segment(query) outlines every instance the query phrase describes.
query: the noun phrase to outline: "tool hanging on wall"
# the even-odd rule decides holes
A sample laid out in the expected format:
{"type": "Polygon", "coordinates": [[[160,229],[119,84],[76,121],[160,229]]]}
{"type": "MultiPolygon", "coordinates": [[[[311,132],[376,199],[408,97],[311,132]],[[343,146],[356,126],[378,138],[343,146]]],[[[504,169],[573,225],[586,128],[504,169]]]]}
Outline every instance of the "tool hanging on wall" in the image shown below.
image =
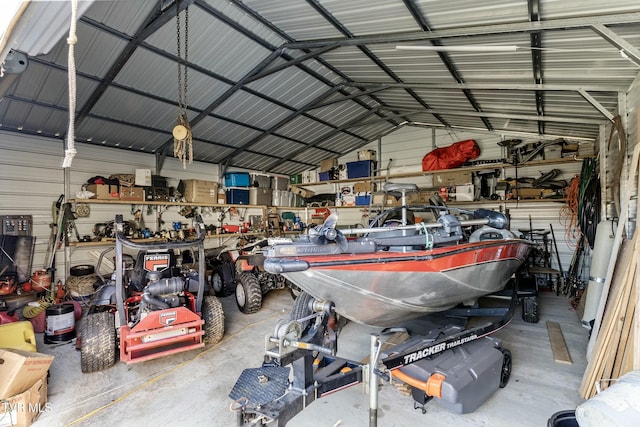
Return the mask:
{"type": "Polygon", "coordinates": [[[174,140],[174,156],[181,160],[184,168],[186,169],[187,161],[190,165],[193,160],[193,151],[192,132],[187,115],[188,68],[188,31],[189,23],[188,6],[185,10],[184,43],[184,61],[181,54],[180,28],[179,0],[176,0],[177,53],[178,75],[178,116],[177,123],[173,129],[172,133],[174,140]],[[182,73],[184,67],[184,81],[182,78],[182,73]]]}

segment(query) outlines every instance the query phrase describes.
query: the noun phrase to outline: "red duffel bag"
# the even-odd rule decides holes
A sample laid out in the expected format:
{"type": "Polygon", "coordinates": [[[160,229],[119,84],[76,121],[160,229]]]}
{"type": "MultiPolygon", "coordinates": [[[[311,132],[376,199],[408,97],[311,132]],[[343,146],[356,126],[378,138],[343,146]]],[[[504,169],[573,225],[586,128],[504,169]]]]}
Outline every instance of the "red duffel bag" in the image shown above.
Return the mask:
{"type": "Polygon", "coordinates": [[[448,169],[454,168],[460,166],[466,162],[474,159],[478,157],[480,153],[480,148],[475,140],[465,140],[453,144],[447,147],[437,148],[425,155],[422,161],[422,170],[426,171],[448,169]]]}

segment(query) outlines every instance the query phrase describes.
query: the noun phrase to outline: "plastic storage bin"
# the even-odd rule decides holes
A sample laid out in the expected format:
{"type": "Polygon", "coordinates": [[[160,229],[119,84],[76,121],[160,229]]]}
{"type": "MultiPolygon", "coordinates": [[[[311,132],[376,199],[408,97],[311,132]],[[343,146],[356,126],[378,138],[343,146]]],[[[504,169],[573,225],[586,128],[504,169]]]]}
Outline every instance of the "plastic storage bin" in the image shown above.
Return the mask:
{"type": "Polygon", "coordinates": [[[250,198],[250,193],[248,189],[241,189],[233,188],[231,189],[227,189],[226,194],[226,200],[227,204],[241,204],[248,205],[250,198]]]}
{"type": "Polygon", "coordinates": [[[224,177],[225,183],[225,187],[250,187],[250,177],[249,173],[243,172],[234,172],[232,173],[225,173],[224,177]]]}
{"type": "Polygon", "coordinates": [[[348,162],[346,163],[347,169],[347,175],[349,179],[355,178],[368,177],[373,176],[375,171],[376,165],[376,161],[365,160],[364,161],[348,162]]]}
{"type": "Polygon", "coordinates": [[[355,199],[355,203],[358,207],[359,206],[369,205],[370,203],[371,196],[369,195],[356,195],[355,199]]]}

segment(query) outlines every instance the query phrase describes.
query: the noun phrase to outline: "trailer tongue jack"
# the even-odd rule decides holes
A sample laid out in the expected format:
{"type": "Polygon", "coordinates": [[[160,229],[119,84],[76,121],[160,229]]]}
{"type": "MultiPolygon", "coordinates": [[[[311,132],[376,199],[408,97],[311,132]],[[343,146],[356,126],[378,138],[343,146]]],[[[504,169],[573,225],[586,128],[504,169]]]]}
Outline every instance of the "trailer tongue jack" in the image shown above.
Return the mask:
{"type": "MultiPolygon", "coordinates": [[[[501,341],[487,336],[504,326],[511,320],[517,301],[515,290],[509,306],[482,311],[481,315],[499,318],[472,329],[465,329],[458,325],[438,327],[414,335],[408,340],[389,349],[382,349],[383,335],[371,334],[369,364],[336,357],[337,337],[331,321],[335,319],[332,303],[313,303],[314,313],[296,320],[278,322],[274,332],[265,338],[265,359],[261,368],[244,369],[229,395],[234,400],[238,426],[253,425],[285,426],[290,420],[314,401],[324,396],[361,383],[366,385],[369,395],[369,426],[376,427],[378,411],[378,385],[380,381],[388,382],[399,380],[411,386],[416,406],[426,412],[424,405],[433,399],[455,412],[465,413],[474,411],[499,388],[505,387],[511,371],[511,356],[508,350],[501,347],[501,341]]],[[[466,317],[474,315],[472,311],[464,309],[466,317]]]]}

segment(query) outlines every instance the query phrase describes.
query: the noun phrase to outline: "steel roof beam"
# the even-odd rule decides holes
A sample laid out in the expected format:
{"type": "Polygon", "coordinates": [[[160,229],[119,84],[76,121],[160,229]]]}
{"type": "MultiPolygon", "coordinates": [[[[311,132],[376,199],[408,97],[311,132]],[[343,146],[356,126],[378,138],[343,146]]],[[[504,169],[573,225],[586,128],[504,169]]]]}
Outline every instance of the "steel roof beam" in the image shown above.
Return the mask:
{"type": "MultiPolygon", "coordinates": [[[[538,85],[542,84],[544,79],[544,71],[542,63],[542,44],[541,40],[542,36],[542,31],[534,31],[530,33],[530,38],[532,65],[534,83],[538,85]]],[[[540,16],[540,5],[539,0],[528,0],[529,21],[533,23],[538,23],[541,21],[540,16]]],[[[536,108],[538,116],[544,116],[544,91],[535,90],[535,94],[536,108]]],[[[538,120],[538,132],[541,134],[545,134],[544,121],[538,120]]]]}
{"type": "MultiPolygon", "coordinates": [[[[603,120],[592,119],[588,119],[577,117],[551,116],[544,116],[517,114],[505,113],[484,112],[464,111],[449,109],[444,109],[440,108],[437,111],[445,115],[450,115],[472,117],[482,117],[517,120],[537,121],[563,123],[568,123],[594,125],[599,125],[603,124],[603,120]]],[[[412,110],[403,110],[398,108],[394,108],[394,111],[401,111],[397,114],[412,115],[424,113],[430,114],[432,112],[418,109],[412,110]]]]}
{"type": "MultiPolygon", "coordinates": [[[[330,101],[324,102],[313,106],[310,110],[321,108],[340,103],[344,101],[360,98],[364,96],[368,96],[374,93],[379,92],[387,88],[376,88],[372,89],[366,90],[356,93],[337,99],[330,101]]],[[[371,106],[366,109],[372,108],[371,106]]]]}
{"type": "MultiPolygon", "coordinates": [[[[306,0],[308,4],[328,22],[349,39],[355,36],[340,22],[331,14],[316,0],[306,0]]],[[[390,77],[395,81],[399,83],[403,81],[383,62],[368,48],[365,46],[360,45],[358,47],[362,52],[367,57],[390,77]]],[[[417,102],[426,108],[430,108],[428,104],[417,94],[410,88],[405,88],[406,92],[417,102]]],[[[436,113],[433,116],[445,125],[449,125],[446,121],[436,113]]]]}
{"type": "Polygon", "coordinates": [[[116,60],[112,63],[110,68],[98,86],[93,92],[75,119],[76,126],[80,126],[90,112],[131,57],[136,49],[150,36],[172,19],[180,12],[192,4],[196,0],[182,0],[178,6],[178,10],[174,7],[169,7],[163,11],[155,7],[145,20],[141,27],[137,30],[135,34],[129,41],[116,60]]]}
{"type": "Polygon", "coordinates": [[[418,89],[453,89],[490,90],[537,91],[578,91],[583,89],[592,92],[617,92],[624,91],[627,89],[622,87],[599,85],[574,85],[544,84],[496,83],[466,83],[462,84],[454,83],[427,83],[423,82],[405,83],[383,82],[344,82],[343,85],[349,87],[378,88],[382,90],[396,88],[412,87],[418,89]]]}
{"type": "MultiPolygon", "coordinates": [[[[351,127],[358,126],[358,123],[362,123],[362,121],[373,114],[377,114],[378,110],[377,108],[372,110],[367,111],[336,129],[333,130],[328,133],[321,136],[315,140],[310,143],[307,148],[315,147],[322,142],[346,129],[351,127]]],[[[290,160],[294,157],[302,153],[305,149],[301,149],[293,152],[288,155],[281,160],[285,161],[290,160]]],[[[267,167],[267,171],[268,170],[274,167],[278,163],[272,163],[267,167]]],[[[380,120],[383,121],[388,121],[386,120],[380,120]]]]}
{"type": "MultiPolygon", "coordinates": [[[[415,3],[414,0],[403,0],[404,4],[418,24],[425,32],[431,32],[432,30],[427,19],[415,3]]],[[[455,79],[458,84],[464,84],[464,80],[448,53],[443,51],[437,51],[438,56],[449,72],[451,76],[455,79]]],[[[462,89],[463,93],[475,111],[482,111],[472,93],[469,89],[462,89]]],[[[482,120],[487,129],[491,130],[492,126],[488,119],[483,116],[482,120]]],[[[442,46],[441,40],[435,39],[429,42],[434,46],[442,46]]]]}
{"type": "MultiPolygon", "coordinates": [[[[305,114],[314,104],[323,100],[337,92],[340,88],[334,86],[303,107],[299,109],[293,114],[286,117],[259,135],[244,144],[226,157],[225,157],[224,161],[229,161],[239,154],[240,154],[251,146],[257,143],[273,133],[278,129],[289,123],[294,119],[305,114]]],[[[337,126],[334,130],[340,129],[337,126]]]]}
{"type": "Polygon", "coordinates": [[[600,103],[587,92],[584,90],[580,90],[579,92],[582,97],[586,100],[604,116],[610,121],[613,121],[614,115],[610,112],[600,103]]]}
{"type": "MultiPolygon", "coordinates": [[[[112,82],[111,86],[132,94],[151,99],[155,101],[165,103],[175,107],[175,100],[165,98],[133,88],[112,82]]],[[[259,132],[264,132],[264,129],[217,114],[210,113],[209,117],[219,120],[231,123],[259,132]]],[[[61,65],[45,61],[40,57],[31,57],[30,61],[37,63],[44,66],[67,72],[67,68],[61,65]]],[[[83,73],[78,71],[77,75],[88,80],[96,82],[100,82],[99,78],[89,74],[83,73]]],[[[303,141],[291,138],[287,136],[274,133],[277,137],[297,143],[304,144],[303,141]]],[[[198,114],[202,113],[204,110],[188,105],[187,109],[198,114]]],[[[37,105],[37,101],[14,97],[22,102],[37,105]]],[[[119,119],[114,119],[102,117],[103,120],[116,122],[119,119]]],[[[325,150],[333,154],[338,154],[338,152],[330,150],[325,150]]],[[[136,128],[143,127],[135,124],[129,125],[136,128]]],[[[93,115],[90,112],[89,116],[93,115]]],[[[167,130],[161,130],[164,132],[167,130]]],[[[207,142],[214,143],[212,141],[207,142]]],[[[67,109],[62,110],[67,111],[67,109]]]]}
{"type": "Polygon", "coordinates": [[[552,19],[536,22],[528,22],[470,26],[463,26],[455,28],[436,30],[429,33],[418,31],[388,34],[357,36],[350,38],[334,38],[287,43],[285,47],[289,49],[308,49],[320,47],[329,44],[338,44],[342,46],[354,46],[372,44],[400,43],[405,42],[431,40],[484,35],[515,33],[524,33],[536,31],[566,30],[591,27],[595,25],[632,24],[640,22],[640,12],[627,13],[585,17],[552,19]]]}
{"type": "Polygon", "coordinates": [[[591,29],[614,46],[621,51],[619,53],[640,67],[640,50],[625,40],[613,31],[602,24],[596,24],[591,27],[591,29]]]}
{"type": "MultiPolygon", "coordinates": [[[[280,47],[283,47],[296,41],[292,38],[278,27],[269,21],[265,20],[262,16],[258,14],[252,9],[247,6],[240,0],[228,0],[245,13],[275,33],[288,42],[280,47]]],[[[321,57],[317,57],[317,61],[325,67],[333,72],[345,80],[349,80],[348,76],[343,73],[321,57]]],[[[318,75],[312,70],[303,68],[304,66],[299,67],[328,85],[333,84],[323,77],[318,75]]],[[[358,98],[353,101],[365,109],[372,108],[358,98]]],[[[370,97],[378,104],[384,104],[374,96],[370,97]]],[[[345,96],[349,95],[348,93],[341,91],[345,96]]],[[[398,123],[391,123],[396,127],[398,123]]]]}
{"type": "MultiPolygon", "coordinates": [[[[466,131],[487,133],[499,136],[521,137],[542,140],[540,139],[553,140],[561,138],[567,140],[589,142],[595,142],[595,138],[555,134],[540,134],[532,132],[518,131],[503,129],[495,129],[491,131],[485,129],[466,126],[449,126],[450,129],[462,130],[466,131]]],[[[431,128],[435,127],[438,128],[447,128],[437,123],[435,124],[416,122],[407,122],[406,126],[424,127],[431,128]]]]}

